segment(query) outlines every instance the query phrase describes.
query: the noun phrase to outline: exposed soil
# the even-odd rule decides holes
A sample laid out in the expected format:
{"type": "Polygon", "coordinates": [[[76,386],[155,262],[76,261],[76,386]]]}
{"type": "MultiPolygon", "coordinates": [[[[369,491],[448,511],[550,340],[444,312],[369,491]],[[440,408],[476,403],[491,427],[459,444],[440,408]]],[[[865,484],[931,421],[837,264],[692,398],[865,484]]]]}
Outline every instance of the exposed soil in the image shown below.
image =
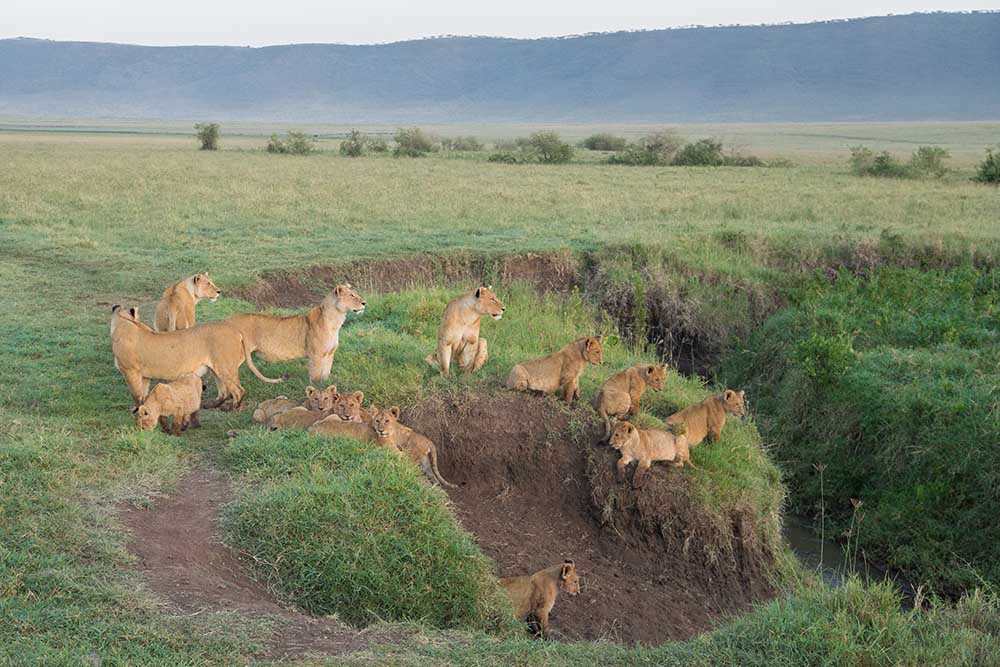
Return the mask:
{"type": "Polygon", "coordinates": [[[736,518],[726,530],[717,530],[690,499],[684,477],[691,471],[665,468],[655,469],[640,492],[615,482],[612,466],[617,457],[611,448],[597,445],[598,434],[585,410],[568,410],[551,399],[505,392],[497,395],[468,394],[434,398],[404,412],[403,420],[438,443],[442,474],[461,488],[448,491],[462,525],[474,535],[484,552],[497,563],[499,576],[528,574],[572,557],[584,582],[580,596],[560,596],[552,614],[553,628],[561,639],[608,640],[653,644],[689,638],[714,626],[727,615],[736,613],[773,594],[764,573],[770,557],[754,540],[754,528],[745,517],[736,518]]]}
{"type": "Polygon", "coordinates": [[[121,519],[130,532],[129,550],[136,557],[150,589],[181,613],[215,612],[226,611],[273,620],[274,632],[260,657],[271,658],[296,657],[311,654],[334,655],[350,653],[366,648],[370,642],[392,640],[373,632],[360,631],[328,618],[317,618],[280,605],[270,591],[247,576],[239,560],[221,541],[218,519],[221,507],[230,497],[229,484],[214,471],[201,468],[193,471],[179,482],[176,492],[170,496],[158,499],[149,510],[126,505],[121,508],[121,519]]]}

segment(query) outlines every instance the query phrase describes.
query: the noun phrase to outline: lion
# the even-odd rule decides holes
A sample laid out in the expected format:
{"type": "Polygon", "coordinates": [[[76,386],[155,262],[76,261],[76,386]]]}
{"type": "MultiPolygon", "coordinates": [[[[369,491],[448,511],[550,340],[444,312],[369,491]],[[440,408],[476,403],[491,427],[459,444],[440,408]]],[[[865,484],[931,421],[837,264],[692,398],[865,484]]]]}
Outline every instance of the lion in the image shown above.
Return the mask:
{"type": "Polygon", "coordinates": [[[135,309],[124,310],[119,304],[112,307],[112,316],[110,329],[115,367],[121,372],[136,406],[140,405],[148,394],[150,379],[173,380],[190,371],[201,378],[209,369],[216,375],[219,387],[219,397],[215,402],[201,407],[218,407],[228,402],[230,409],[239,409],[246,394],[239,380],[239,367],[245,362],[258,378],[268,381],[255,366],[242,336],[238,330],[221,322],[204,324],[193,328],[169,332],[156,332],[138,320],[135,309]]]}
{"type": "Polygon", "coordinates": [[[448,377],[451,361],[455,358],[463,371],[471,373],[480,370],[488,360],[488,347],[486,338],[480,338],[480,324],[483,316],[488,315],[499,321],[505,310],[505,306],[496,296],[490,287],[481,286],[475,290],[460,295],[451,300],[445,308],[439,328],[437,350],[425,359],[433,367],[438,368],[443,376],[448,377]]]}
{"type": "Polygon", "coordinates": [[[580,592],[580,585],[574,561],[567,559],[562,563],[539,571],[530,575],[501,578],[500,583],[511,600],[516,618],[528,622],[530,628],[537,624],[538,630],[532,632],[536,636],[541,635],[544,639],[549,637],[549,615],[561,590],[574,597],[580,592]]]}
{"type": "Polygon", "coordinates": [[[711,396],[700,403],[688,407],[672,415],[665,420],[666,424],[685,423],[687,427],[687,438],[689,446],[696,446],[706,439],[710,442],[716,441],[720,438],[726,419],[726,415],[742,416],[746,414],[744,391],[737,392],[728,390],[711,396]]]}
{"type": "Polygon", "coordinates": [[[621,453],[617,466],[617,481],[624,481],[627,466],[633,461],[639,461],[633,476],[633,487],[639,488],[645,475],[653,463],[659,461],[667,461],[678,467],[682,467],[686,464],[691,467],[695,467],[690,458],[689,446],[684,433],[684,424],[677,424],[674,433],[659,429],[641,429],[627,421],[619,421],[615,426],[610,441],[611,446],[621,453]]]}
{"type": "MultiPolygon", "coordinates": [[[[330,438],[343,437],[365,442],[376,442],[377,436],[371,424],[362,422],[345,421],[335,414],[331,414],[313,424],[306,431],[311,434],[330,438]]],[[[393,447],[393,451],[398,451],[393,447]]]]}
{"type": "Polygon", "coordinates": [[[566,403],[572,403],[579,395],[579,380],[587,364],[599,365],[603,362],[601,335],[581,338],[565,346],[558,351],[547,356],[515,365],[507,378],[506,388],[517,391],[534,391],[544,393],[551,393],[563,388],[566,403]]]}
{"type": "Polygon", "coordinates": [[[396,448],[418,465],[430,481],[452,489],[458,486],[445,479],[438,469],[438,457],[436,447],[431,440],[398,422],[401,410],[397,405],[387,409],[373,411],[371,426],[375,433],[377,443],[384,446],[396,448]]]}
{"type": "Polygon", "coordinates": [[[252,416],[253,421],[259,423],[267,423],[275,416],[298,407],[303,407],[310,410],[322,410],[326,400],[326,395],[332,395],[334,403],[339,396],[335,385],[330,385],[324,390],[309,386],[305,388],[306,399],[305,404],[288,399],[285,395],[263,401],[259,403],[252,416]]]}
{"type": "Polygon", "coordinates": [[[156,307],[154,325],[157,331],[166,332],[185,329],[195,326],[195,307],[200,300],[208,299],[214,303],[222,293],[206,273],[205,273],[191,276],[174,284],[166,289],[156,307]]]}
{"type": "Polygon", "coordinates": [[[362,407],[365,392],[359,391],[354,392],[347,392],[338,394],[335,400],[332,414],[337,415],[342,421],[357,422],[369,422],[372,416],[370,411],[362,407]]]}
{"type": "Polygon", "coordinates": [[[658,392],[663,388],[666,365],[635,365],[610,377],[602,386],[594,400],[593,406],[605,423],[605,441],[611,436],[611,417],[619,418],[627,414],[634,418],[638,415],[642,396],[648,386],[658,392]]]}
{"type": "Polygon", "coordinates": [[[268,423],[269,430],[306,429],[314,423],[331,415],[338,395],[336,385],[330,385],[324,389],[317,389],[311,386],[307,388],[307,404],[303,406],[296,406],[286,411],[273,415],[268,423]]]}
{"type": "Polygon", "coordinates": [[[331,372],[334,355],[339,346],[339,333],[348,312],[363,313],[367,303],[346,283],[335,287],[318,305],[306,312],[288,316],[278,316],[261,313],[240,313],[227,318],[224,322],[242,332],[250,353],[258,352],[263,359],[269,362],[277,362],[308,358],[310,382],[317,383],[327,380],[331,372]]]}
{"type": "Polygon", "coordinates": [[[189,425],[196,428],[200,425],[198,414],[200,408],[202,391],[202,379],[195,374],[189,372],[181,375],[173,382],[157,384],[141,404],[133,408],[137,427],[143,431],[153,431],[158,423],[164,432],[178,437],[189,425]]]}

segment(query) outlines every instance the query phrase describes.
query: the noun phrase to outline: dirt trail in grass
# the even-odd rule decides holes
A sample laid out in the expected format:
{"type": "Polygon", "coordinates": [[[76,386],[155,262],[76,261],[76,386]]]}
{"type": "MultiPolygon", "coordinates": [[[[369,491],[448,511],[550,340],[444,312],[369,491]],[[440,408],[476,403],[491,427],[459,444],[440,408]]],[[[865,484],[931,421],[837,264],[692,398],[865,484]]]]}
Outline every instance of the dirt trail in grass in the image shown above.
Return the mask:
{"type": "Polygon", "coordinates": [[[330,619],[313,617],[280,605],[268,589],[248,577],[238,559],[221,541],[219,514],[221,507],[230,497],[229,484],[218,472],[201,467],[195,469],[179,482],[175,494],[157,499],[150,510],[124,506],[120,515],[130,534],[128,548],[136,557],[150,589],[184,614],[227,611],[273,620],[274,633],[266,643],[262,657],[271,658],[297,657],[308,654],[337,655],[365,649],[376,633],[359,631],[330,619]]]}

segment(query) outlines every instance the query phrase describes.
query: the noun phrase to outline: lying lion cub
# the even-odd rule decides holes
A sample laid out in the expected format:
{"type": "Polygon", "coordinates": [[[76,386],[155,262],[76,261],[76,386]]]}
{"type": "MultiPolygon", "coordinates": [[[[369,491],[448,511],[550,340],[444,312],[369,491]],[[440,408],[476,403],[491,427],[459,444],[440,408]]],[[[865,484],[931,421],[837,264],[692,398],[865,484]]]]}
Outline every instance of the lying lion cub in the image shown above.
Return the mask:
{"type": "Polygon", "coordinates": [[[143,431],[153,431],[158,423],[164,432],[178,437],[189,425],[196,427],[200,425],[198,417],[202,392],[202,379],[195,374],[189,372],[181,375],[173,382],[157,384],[141,404],[133,408],[137,427],[143,431]],[[168,426],[168,419],[172,422],[168,426]]]}
{"type": "Polygon", "coordinates": [[[195,326],[195,306],[201,299],[208,299],[215,303],[221,292],[206,273],[191,276],[169,287],[164,291],[160,301],[156,307],[154,324],[157,331],[166,332],[186,329],[195,326]]]}
{"type": "Polygon", "coordinates": [[[337,416],[340,420],[350,422],[369,422],[372,416],[370,411],[362,407],[365,392],[359,391],[354,392],[347,392],[338,394],[335,400],[332,414],[337,416]]]}
{"type": "Polygon", "coordinates": [[[394,406],[388,409],[376,411],[371,420],[371,425],[376,435],[376,442],[382,445],[396,448],[418,465],[431,482],[435,482],[446,487],[456,488],[456,485],[448,481],[443,477],[438,468],[438,459],[436,447],[431,440],[398,422],[401,408],[394,406]]]}
{"type": "Polygon", "coordinates": [[[308,400],[307,406],[297,406],[272,416],[268,424],[269,430],[306,429],[316,422],[326,418],[331,414],[337,395],[337,389],[335,385],[331,385],[324,389],[318,389],[311,387],[307,388],[308,400]]]}
{"type": "Polygon", "coordinates": [[[619,482],[624,481],[627,466],[633,461],[639,461],[633,476],[633,487],[638,488],[653,462],[662,461],[671,462],[678,467],[683,467],[686,462],[690,467],[695,467],[690,458],[689,447],[683,431],[683,424],[678,424],[676,432],[672,433],[659,429],[641,429],[626,421],[621,421],[616,424],[610,440],[611,446],[622,453],[617,464],[617,476],[619,482]]]}
{"type": "Polygon", "coordinates": [[[484,314],[500,320],[506,308],[489,287],[482,287],[454,298],[446,306],[439,329],[437,350],[425,359],[432,366],[439,369],[443,376],[448,377],[452,359],[456,360],[462,370],[471,373],[480,370],[488,359],[487,339],[479,337],[481,319],[484,314]]]}
{"type": "Polygon", "coordinates": [[[580,592],[579,580],[574,561],[567,559],[563,563],[539,571],[531,575],[501,578],[500,583],[505,590],[513,605],[516,618],[529,622],[529,628],[532,624],[530,619],[536,620],[539,631],[534,633],[545,638],[549,637],[549,616],[560,590],[574,596],[580,592]]]}
{"type": "Polygon", "coordinates": [[[628,414],[635,418],[638,414],[642,396],[647,386],[656,391],[661,391],[664,382],[666,365],[636,365],[612,376],[604,383],[594,401],[594,407],[605,423],[605,440],[611,436],[611,424],[610,417],[620,418],[628,414]]]}
{"type": "Polygon", "coordinates": [[[570,403],[579,396],[579,379],[588,363],[597,365],[602,363],[602,336],[581,338],[565,346],[560,350],[545,357],[521,363],[513,367],[506,382],[507,388],[518,391],[535,391],[548,394],[564,388],[565,402],[570,403]]]}
{"type": "Polygon", "coordinates": [[[707,438],[710,443],[719,439],[726,420],[727,413],[736,416],[744,416],[746,412],[744,399],[745,391],[736,392],[729,389],[721,393],[709,397],[700,403],[688,407],[672,415],[665,420],[667,424],[685,423],[687,427],[686,435],[689,446],[695,446],[707,438]]]}
{"type": "Polygon", "coordinates": [[[304,407],[310,410],[322,410],[324,405],[327,401],[326,394],[332,394],[334,402],[338,397],[336,385],[330,385],[324,390],[318,389],[312,386],[308,386],[305,391],[306,395],[306,403],[302,403],[290,400],[285,395],[263,401],[259,403],[252,416],[253,421],[259,423],[267,423],[275,416],[298,407],[304,407]]]}

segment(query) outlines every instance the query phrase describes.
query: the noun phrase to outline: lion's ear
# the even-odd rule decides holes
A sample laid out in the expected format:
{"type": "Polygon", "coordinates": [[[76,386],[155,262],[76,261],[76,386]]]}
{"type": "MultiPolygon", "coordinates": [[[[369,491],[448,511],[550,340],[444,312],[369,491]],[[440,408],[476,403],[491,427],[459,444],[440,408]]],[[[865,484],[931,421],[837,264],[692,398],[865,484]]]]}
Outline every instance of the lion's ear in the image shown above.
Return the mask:
{"type": "Polygon", "coordinates": [[[392,415],[394,419],[398,419],[400,415],[401,411],[399,407],[397,406],[392,406],[389,411],[391,415],[392,415]]]}
{"type": "Polygon", "coordinates": [[[575,568],[575,565],[572,560],[566,560],[563,564],[561,570],[560,578],[565,579],[570,575],[575,568]]]}
{"type": "Polygon", "coordinates": [[[735,396],[735,392],[731,390],[727,389],[724,393],[724,396],[727,401],[735,396]]]}
{"type": "Polygon", "coordinates": [[[138,309],[135,307],[130,307],[129,310],[129,314],[133,319],[137,319],[139,318],[138,309]]]}
{"type": "Polygon", "coordinates": [[[648,366],[646,371],[648,375],[652,375],[656,367],[654,366],[648,366]]]}
{"type": "Polygon", "coordinates": [[[338,394],[337,386],[332,384],[326,387],[326,390],[329,394],[336,395],[338,394]]]}
{"type": "Polygon", "coordinates": [[[493,287],[494,286],[490,285],[488,287],[487,285],[487,290],[492,292],[493,291],[493,287]]]}
{"type": "Polygon", "coordinates": [[[475,292],[475,298],[478,299],[481,297],[481,293],[482,287],[479,287],[475,292]]]}
{"type": "Polygon", "coordinates": [[[131,408],[131,413],[133,414],[137,414],[139,409],[139,406],[133,406],[135,407],[131,408]]]}
{"type": "Polygon", "coordinates": [[[362,403],[364,399],[364,392],[362,391],[355,391],[354,394],[359,403],[362,403]]]}
{"type": "Polygon", "coordinates": [[[119,304],[114,304],[111,310],[113,314],[117,312],[117,311],[121,309],[121,305],[119,304]]]}
{"type": "Polygon", "coordinates": [[[317,389],[311,385],[306,387],[305,392],[307,396],[308,397],[313,397],[317,391],[317,389]]]}
{"type": "Polygon", "coordinates": [[[202,275],[200,274],[195,274],[193,277],[193,281],[195,284],[199,284],[202,280],[202,275]]]}
{"type": "Polygon", "coordinates": [[[343,294],[345,290],[343,285],[337,285],[334,289],[334,294],[338,296],[342,295],[343,294]]]}

